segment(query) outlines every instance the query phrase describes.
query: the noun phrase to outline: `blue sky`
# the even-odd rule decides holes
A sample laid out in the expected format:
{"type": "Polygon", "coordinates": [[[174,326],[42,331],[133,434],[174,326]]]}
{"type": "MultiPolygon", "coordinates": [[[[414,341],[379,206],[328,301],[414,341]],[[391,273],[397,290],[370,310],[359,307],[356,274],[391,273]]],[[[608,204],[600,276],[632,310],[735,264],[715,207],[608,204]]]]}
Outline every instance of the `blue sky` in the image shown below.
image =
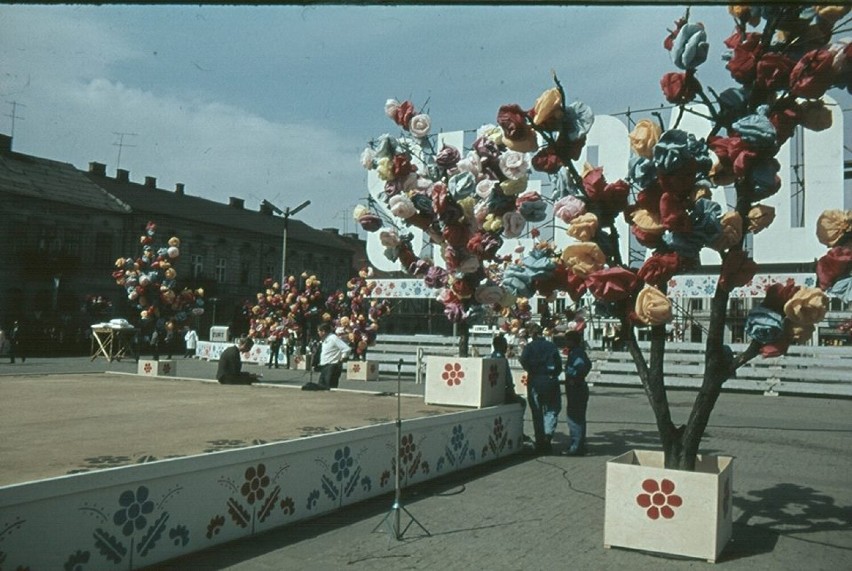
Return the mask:
{"type": "MultiPolygon", "coordinates": [[[[226,203],[231,195],[245,199],[247,208],[256,209],[264,198],[283,208],[310,198],[313,204],[298,215],[310,225],[355,231],[351,208],[367,195],[365,171],[359,165],[359,154],[370,137],[399,131],[382,113],[386,98],[409,99],[430,112],[435,130],[473,129],[494,121],[498,107],[509,102],[531,107],[539,93],[551,86],[551,69],[557,73],[570,99],[584,100],[599,115],[658,106],[663,102],[658,82],[663,73],[675,70],[661,44],[667,29],[685,10],[680,6],[244,6],[50,6],[0,5],[0,16],[0,133],[12,133],[12,102],[16,102],[13,150],[66,162],[85,169],[90,161],[104,162],[111,176],[118,165],[119,133],[125,133],[120,165],[137,183],[152,175],[162,189],[184,182],[187,193],[226,203]]],[[[724,6],[694,6],[691,20],[705,22],[711,40],[711,54],[698,76],[719,91],[731,84],[719,59],[732,24],[724,6]]]]}

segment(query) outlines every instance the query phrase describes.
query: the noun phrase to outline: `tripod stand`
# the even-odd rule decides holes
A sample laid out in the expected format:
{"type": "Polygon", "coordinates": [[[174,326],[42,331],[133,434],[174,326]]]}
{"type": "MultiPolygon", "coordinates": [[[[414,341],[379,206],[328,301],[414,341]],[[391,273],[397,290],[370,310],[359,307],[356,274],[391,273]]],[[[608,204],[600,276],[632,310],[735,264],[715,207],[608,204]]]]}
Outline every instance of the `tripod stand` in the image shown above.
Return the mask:
{"type": "Polygon", "coordinates": [[[397,377],[397,407],[396,428],[395,493],[394,502],[390,510],[373,530],[374,533],[385,524],[388,531],[397,541],[402,540],[405,534],[412,524],[416,524],[427,536],[431,536],[430,532],[403,506],[401,500],[400,468],[401,446],[401,395],[400,382],[403,360],[399,359],[397,366],[398,370],[397,377]],[[402,529],[402,511],[408,516],[409,521],[402,529]]]}

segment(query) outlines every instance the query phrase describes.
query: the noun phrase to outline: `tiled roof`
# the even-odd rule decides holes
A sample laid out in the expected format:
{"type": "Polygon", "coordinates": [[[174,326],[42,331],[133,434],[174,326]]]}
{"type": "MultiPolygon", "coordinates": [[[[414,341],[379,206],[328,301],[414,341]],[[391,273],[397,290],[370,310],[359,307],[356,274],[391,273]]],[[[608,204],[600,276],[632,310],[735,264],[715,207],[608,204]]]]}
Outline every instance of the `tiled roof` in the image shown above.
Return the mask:
{"type": "Polygon", "coordinates": [[[92,183],[85,174],[69,164],[12,152],[0,152],[0,192],[13,194],[30,198],[75,205],[83,207],[108,211],[126,213],[130,211],[130,207],[97,185],[92,183]]]}
{"type": "MultiPolygon", "coordinates": [[[[262,213],[258,210],[240,208],[199,197],[146,186],[138,183],[123,181],[99,174],[87,173],[88,178],[131,207],[134,212],[156,214],[161,213],[209,224],[220,224],[229,228],[281,236],[284,222],[282,217],[262,213]]],[[[288,240],[313,244],[320,244],[326,247],[352,251],[352,245],[344,239],[329,232],[315,229],[294,218],[290,218],[288,226],[288,240]]]]}

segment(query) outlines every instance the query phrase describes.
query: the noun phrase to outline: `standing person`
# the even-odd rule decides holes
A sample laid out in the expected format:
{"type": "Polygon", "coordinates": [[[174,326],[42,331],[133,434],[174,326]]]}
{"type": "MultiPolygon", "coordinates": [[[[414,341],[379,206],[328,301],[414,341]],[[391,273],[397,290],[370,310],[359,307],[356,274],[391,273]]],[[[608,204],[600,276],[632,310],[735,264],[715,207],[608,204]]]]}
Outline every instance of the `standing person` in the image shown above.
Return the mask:
{"type": "Polygon", "coordinates": [[[283,343],[282,332],[274,332],[269,338],[269,355],[267,367],[271,369],[273,365],[277,370],[279,367],[279,352],[283,343]]]}
{"type": "Polygon", "coordinates": [[[186,333],[184,337],[185,345],[185,351],[184,358],[191,358],[195,356],[196,352],[197,345],[198,339],[198,334],[192,327],[188,327],[186,333]]]}
{"type": "Polygon", "coordinates": [[[26,349],[25,338],[24,340],[25,333],[19,321],[15,320],[9,332],[8,338],[9,342],[9,347],[10,363],[13,364],[16,362],[16,357],[20,357],[22,362],[26,362],[27,353],[26,349]]]}
{"type": "Polygon", "coordinates": [[[592,366],[591,362],[583,346],[582,334],[577,331],[570,331],[565,334],[566,345],[568,349],[565,365],[565,389],[567,422],[570,433],[570,444],[564,454],[570,456],[581,456],[585,454],[586,416],[589,394],[586,378],[592,366]]]}
{"type": "Polygon", "coordinates": [[[613,340],[615,336],[615,331],[612,323],[607,323],[604,328],[602,342],[602,348],[605,350],[612,350],[613,346],[613,340]]]}
{"type": "Polygon", "coordinates": [[[521,403],[525,408],[526,404],[524,399],[516,393],[512,374],[508,359],[506,356],[508,351],[508,343],[506,337],[502,334],[496,334],[492,340],[492,352],[490,356],[492,358],[501,360],[504,369],[505,387],[505,392],[504,403],[521,403]]]}
{"type": "Polygon", "coordinates": [[[220,384],[230,384],[249,385],[260,378],[260,375],[255,374],[242,371],[241,353],[249,352],[253,346],[253,341],[249,338],[241,338],[236,345],[232,345],[226,348],[222,353],[219,360],[216,377],[220,384]]]}
{"type": "Polygon", "coordinates": [[[160,350],[162,343],[161,335],[159,329],[155,326],[151,334],[149,339],[149,343],[151,348],[152,356],[152,360],[159,361],[160,350]]]}
{"type": "Polygon", "coordinates": [[[558,421],[558,415],[561,409],[561,394],[559,382],[562,366],[561,355],[556,345],[541,336],[541,326],[531,322],[526,329],[532,340],[525,346],[520,358],[520,363],[528,375],[527,388],[527,399],[532,416],[536,453],[547,454],[552,451],[552,440],[558,421]]]}
{"type": "Polygon", "coordinates": [[[337,388],[342,371],[342,364],[344,360],[348,359],[351,348],[332,331],[329,323],[321,323],[318,328],[318,333],[321,343],[319,351],[319,361],[314,370],[318,370],[320,375],[317,383],[310,382],[302,386],[302,390],[328,390],[332,388],[337,388]]]}

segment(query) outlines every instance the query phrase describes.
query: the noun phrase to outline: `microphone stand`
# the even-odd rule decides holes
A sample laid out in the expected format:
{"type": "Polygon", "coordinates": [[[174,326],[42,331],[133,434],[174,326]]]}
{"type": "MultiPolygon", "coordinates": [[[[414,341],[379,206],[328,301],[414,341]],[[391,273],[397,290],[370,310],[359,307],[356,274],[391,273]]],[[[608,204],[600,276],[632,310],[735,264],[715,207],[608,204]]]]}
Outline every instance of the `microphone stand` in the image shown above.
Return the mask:
{"type": "Polygon", "coordinates": [[[394,502],[390,510],[374,529],[375,533],[382,525],[386,525],[389,533],[398,541],[402,540],[405,534],[412,524],[416,524],[427,536],[431,536],[430,532],[403,506],[401,499],[400,467],[401,447],[401,387],[400,383],[403,360],[399,359],[397,366],[397,400],[396,439],[395,482],[395,493],[394,502]],[[401,517],[403,511],[410,519],[405,527],[401,528],[401,517]]]}

